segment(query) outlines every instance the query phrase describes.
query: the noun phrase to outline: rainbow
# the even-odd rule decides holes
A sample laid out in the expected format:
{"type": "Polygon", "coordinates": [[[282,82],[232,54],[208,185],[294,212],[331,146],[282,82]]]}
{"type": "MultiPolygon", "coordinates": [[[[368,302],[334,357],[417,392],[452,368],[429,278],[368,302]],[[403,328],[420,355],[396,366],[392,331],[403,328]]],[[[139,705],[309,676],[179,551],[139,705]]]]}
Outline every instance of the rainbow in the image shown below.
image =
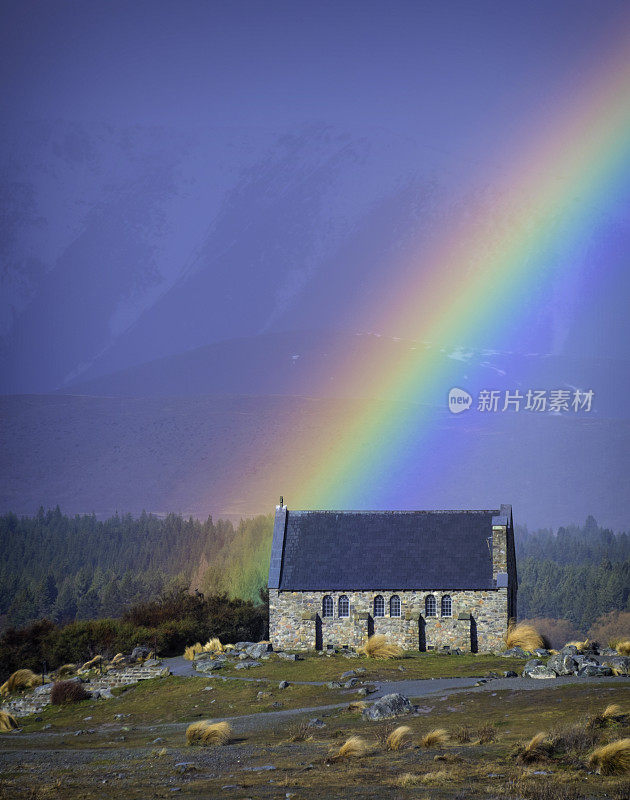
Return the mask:
{"type": "MultiPolygon", "coordinates": [[[[516,338],[523,319],[522,306],[535,301],[546,286],[575,278],[572,258],[557,258],[558,249],[571,253],[586,247],[603,212],[613,207],[622,185],[628,183],[630,156],[630,42],[626,39],[585,79],[555,119],[526,134],[499,183],[499,208],[474,208],[465,222],[436,238],[430,248],[414,259],[411,280],[407,279],[391,294],[381,317],[383,330],[399,332],[419,342],[465,343],[473,334],[503,342],[516,338]]],[[[292,448],[309,448],[310,474],[302,481],[297,497],[290,496],[290,506],[304,508],[366,508],[387,495],[386,488],[419,452],[408,445],[420,441],[426,454],[436,446],[434,425],[435,409],[424,400],[442,386],[448,392],[449,363],[434,350],[426,348],[414,362],[369,364],[375,381],[388,388],[385,402],[368,404],[332,446],[315,435],[292,443],[292,448]]],[[[337,364],[336,375],[345,375],[351,385],[367,369],[364,363],[337,364]]],[[[269,452],[258,457],[271,460],[274,456],[269,452]]]]}

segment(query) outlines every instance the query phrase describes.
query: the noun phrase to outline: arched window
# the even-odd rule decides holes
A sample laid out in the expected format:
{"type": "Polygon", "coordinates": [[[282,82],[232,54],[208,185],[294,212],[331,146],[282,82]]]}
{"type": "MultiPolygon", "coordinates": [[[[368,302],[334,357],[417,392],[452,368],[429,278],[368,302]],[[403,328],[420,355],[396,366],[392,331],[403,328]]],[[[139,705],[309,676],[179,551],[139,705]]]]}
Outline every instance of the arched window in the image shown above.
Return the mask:
{"type": "Polygon", "coordinates": [[[374,599],[374,617],[385,617],[385,604],[383,596],[377,595],[374,599]]]}
{"type": "Polygon", "coordinates": [[[345,617],[349,617],[349,601],[347,596],[343,595],[339,597],[338,606],[338,616],[341,618],[345,617]]]}
{"type": "Polygon", "coordinates": [[[393,595],[390,599],[390,617],[401,617],[401,604],[399,596],[393,595]]]}
{"type": "Polygon", "coordinates": [[[437,606],[435,597],[432,595],[427,595],[425,602],[425,617],[433,617],[437,616],[437,606]]]}
{"type": "Polygon", "coordinates": [[[441,617],[452,617],[452,601],[450,595],[444,595],[441,599],[441,617]]]}
{"type": "Polygon", "coordinates": [[[334,604],[332,596],[328,595],[323,597],[322,606],[322,616],[325,618],[333,617],[334,613],[334,604]]]}

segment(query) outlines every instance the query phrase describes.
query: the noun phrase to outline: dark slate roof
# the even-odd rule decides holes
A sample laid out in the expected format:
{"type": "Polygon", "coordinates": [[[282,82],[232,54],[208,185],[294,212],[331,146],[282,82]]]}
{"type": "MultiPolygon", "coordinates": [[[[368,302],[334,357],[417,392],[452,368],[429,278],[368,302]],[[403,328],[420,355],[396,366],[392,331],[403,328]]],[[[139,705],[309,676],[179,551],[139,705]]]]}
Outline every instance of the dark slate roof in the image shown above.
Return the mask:
{"type": "Polygon", "coordinates": [[[499,524],[498,515],[508,509],[475,511],[290,511],[285,507],[277,507],[268,586],[290,591],[349,591],[372,590],[394,591],[443,589],[448,590],[493,590],[491,545],[492,523],[499,524]]]}

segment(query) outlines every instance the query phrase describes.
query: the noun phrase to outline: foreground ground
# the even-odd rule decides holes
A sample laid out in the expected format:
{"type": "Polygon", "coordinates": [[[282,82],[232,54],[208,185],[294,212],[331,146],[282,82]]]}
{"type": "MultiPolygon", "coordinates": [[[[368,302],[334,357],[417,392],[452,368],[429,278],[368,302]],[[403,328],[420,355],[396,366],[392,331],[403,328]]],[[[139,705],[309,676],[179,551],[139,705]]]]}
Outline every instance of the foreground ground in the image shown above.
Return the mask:
{"type": "MultiPolygon", "coordinates": [[[[538,731],[586,730],[586,720],[613,702],[630,712],[630,680],[622,678],[556,681],[500,680],[477,686],[439,680],[419,682],[418,678],[450,676],[471,677],[514,667],[514,662],[490,657],[424,655],[388,663],[338,657],[281,664],[270,662],[246,674],[259,680],[183,677],[161,678],[137,684],[108,701],[88,701],[66,708],[48,708],[36,718],[23,718],[21,731],[0,735],[0,798],[69,798],[235,798],[308,798],[344,800],[364,798],[422,798],[458,800],[520,797],[542,800],[605,797],[626,800],[630,795],[629,778],[600,776],[589,770],[579,741],[564,757],[553,755],[529,765],[518,764],[512,750],[538,731]],[[299,680],[339,679],[343,671],[366,666],[369,679],[378,683],[380,691],[366,700],[390,690],[389,679],[406,680],[419,710],[415,715],[388,722],[368,722],[347,704],[357,699],[357,689],[332,689],[324,685],[294,683],[299,680]],[[192,721],[229,718],[234,732],[229,744],[211,749],[185,746],[185,729],[192,721]],[[367,755],[331,763],[327,757],[349,737],[358,734],[370,745],[367,755]],[[466,726],[471,741],[463,743],[454,738],[440,747],[420,748],[420,737],[435,727],[460,735],[466,726]],[[399,723],[412,728],[412,745],[394,753],[385,749],[384,736],[399,723]],[[278,678],[295,682],[280,690],[278,678]]],[[[630,736],[630,724],[624,720],[609,723],[594,733],[602,742],[630,736]]]]}

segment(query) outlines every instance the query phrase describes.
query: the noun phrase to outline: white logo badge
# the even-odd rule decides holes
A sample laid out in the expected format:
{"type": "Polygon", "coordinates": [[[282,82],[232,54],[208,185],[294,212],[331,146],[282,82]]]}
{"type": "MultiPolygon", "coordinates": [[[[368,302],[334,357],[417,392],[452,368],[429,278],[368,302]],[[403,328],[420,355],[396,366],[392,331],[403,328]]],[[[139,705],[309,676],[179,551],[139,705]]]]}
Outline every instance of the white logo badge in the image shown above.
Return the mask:
{"type": "Polygon", "coordinates": [[[448,401],[448,406],[451,413],[458,414],[470,408],[472,402],[472,398],[470,394],[464,390],[456,387],[449,390],[448,401]]]}

